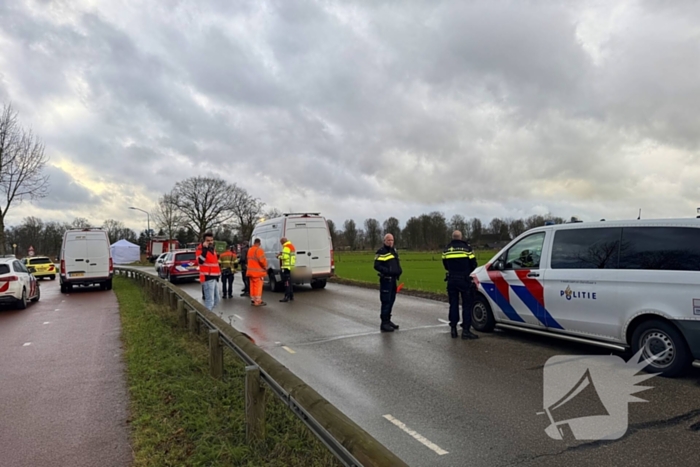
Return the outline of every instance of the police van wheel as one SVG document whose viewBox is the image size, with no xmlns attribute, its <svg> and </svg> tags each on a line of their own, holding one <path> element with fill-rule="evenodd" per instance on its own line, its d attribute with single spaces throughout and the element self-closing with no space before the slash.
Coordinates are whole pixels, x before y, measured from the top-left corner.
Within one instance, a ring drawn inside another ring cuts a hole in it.
<svg viewBox="0 0 700 467">
<path fill-rule="evenodd" d="M 653 319 L 642 323 L 635 329 L 632 338 L 632 350 L 634 355 L 643 349 L 640 359 L 651 359 L 657 355 L 657 360 L 651 362 L 644 370 L 650 373 L 660 373 L 666 377 L 674 377 L 683 374 L 691 364 L 691 356 L 684 338 L 680 331 L 671 324 L 662 320 Z"/>
<path fill-rule="evenodd" d="M 472 311 L 472 327 L 476 330 L 482 332 L 492 332 L 495 327 L 495 320 L 490 305 L 483 296 L 477 296 L 474 300 Z"/>
</svg>

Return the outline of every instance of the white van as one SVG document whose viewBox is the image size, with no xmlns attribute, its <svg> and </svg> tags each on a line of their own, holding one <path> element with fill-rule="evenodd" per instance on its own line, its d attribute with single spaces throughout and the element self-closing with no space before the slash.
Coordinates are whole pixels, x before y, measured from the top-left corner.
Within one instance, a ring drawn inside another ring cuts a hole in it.
<svg viewBox="0 0 700 467">
<path fill-rule="evenodd" d="M 576 223 L 545 226 L 523 233 L 472 274 L 477 288 L 472 314 L 474 329 L 488 333 L 497 327 L 516 329 L 635 353 L 641 349 L 645 358 L 658 357 L 646 370 L 672 376 L 682 374 L 691 364 L 700 368 L 700 219 L 677 219 Z"/>
<path fill-rule="evenodd" d="M 267 220 L 256 225 L 252 234 L 250 242 L 251 248 L 255 238 L 261 238 L 261 246 L 266 255 L 268 266 L 268 281 L 271 291 L 282 291 L 280 259 L 276 257 L 282 250 L 281 238 L 286 237 L 294 246 L 296 250 L 296 264 L 292 274 L 294 284 L 304 284 L 309 283 L 313 289 L 320 289 L 326 287 L 327 279 L 334 275 L 334 268 L 333 247 L 326 219 L 317 213 L 287 213 L 280 217 Z"/>
<path fill-rule="evenodd" d="M 70 230 L 65 232 L 60 255 L 60 284 L 62 293 L 67 293 L 71 291 L 73 286 L 99 284 L 102 290 L 112 290 L 113 262 L 111 255 L 109 238 L 105 230 L 94 228 Z"/>
</svg>

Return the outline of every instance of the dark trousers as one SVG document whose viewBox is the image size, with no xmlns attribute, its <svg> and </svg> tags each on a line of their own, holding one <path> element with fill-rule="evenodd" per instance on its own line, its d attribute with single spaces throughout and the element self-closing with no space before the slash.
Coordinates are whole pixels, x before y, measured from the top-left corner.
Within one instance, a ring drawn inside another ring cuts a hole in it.
<svg viewBox="0 0 700 467">
<path fill-rule="evenodd" d="M 462 329 L 469 330 L 472 321 L 471 316 L 473 303 L 472 286 L 471 280 L 466 278 L 449 278 L 447 282 L 447 289 L 449 301 L 449 319 L 451 327 L 456 327 L 459 321 L 459 312 L 460 296 L 462 300 Z"/>
<path fill-rule="evenodd" d="M 288 269 L 281 269 L 281 279 L 285 286 L 285 298 L 293 299 L 294 294 L 293 289 L 293 284 L 291 278 L 291 271 Z"/>
<path fill-rule="evenodd" d="M 233 293 L 234 274 L 231 272 L 227 273 L 222 273 L 222 297 L 227 297 L 225 296 L 231 297 Z"/>
<path fill-rule="evenodd" d="M 248 277 L 246 276 L 247 268 L 243 268 L 241 269 L 242 275 L 243 284 L 244 286 L 243 293 L 249 294 L 250 292 L 250 281 Z"/>
<path fill-rule="evenodd" d="M 397 282 L 395 278 L 388 279 L 380 279 L 380 295 L 381 309 L 380 316 L 382 323 L 388 322 L 391 318 L 392 310 L 396 295 Z"/>
</svg>

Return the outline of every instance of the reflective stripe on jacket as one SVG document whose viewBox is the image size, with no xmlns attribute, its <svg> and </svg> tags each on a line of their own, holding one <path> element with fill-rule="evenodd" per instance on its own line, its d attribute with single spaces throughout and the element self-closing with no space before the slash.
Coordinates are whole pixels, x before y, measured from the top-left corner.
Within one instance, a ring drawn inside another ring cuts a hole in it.
<svg viewBox="0 0 700 467">
<path fill-rule="evenodd" d="M 234 271 L 237 257 L 236 254 L 230 251 L 225 251 L 220 255 L 219 259 L 219 263 L 222 271 L 227 269 L 233 271 Z"/>
<path fill-rule="evenodd" d="M 263 250 L 259 246 L 254 246 L 249 249 L 247 257 L 247 268 L 246 277 L 254 277 L 261 278 L 267 275 L 268 264 Z"/>
<path fill-rule="evenodd" d="M 293 244 L 288 240 L 283 246 L 282 252 L 280 257 L 281 261 L 281 267 L 284 269 L 288 269 L 290 270 L 294 268 L 296 263 L 296 250 Z"/>
<path fill-rule="evenodd" d="M 200 282 L 205 282 L 207 277 L 212 278 L 216 278 L 221 275 L 221 271 L 216 253 L 207 250 L 206 255 L 203 255 L 203 249 L 201 244 L 197 247 L 196 254 L 199 265 L 200 277 Z"/>
</svg>

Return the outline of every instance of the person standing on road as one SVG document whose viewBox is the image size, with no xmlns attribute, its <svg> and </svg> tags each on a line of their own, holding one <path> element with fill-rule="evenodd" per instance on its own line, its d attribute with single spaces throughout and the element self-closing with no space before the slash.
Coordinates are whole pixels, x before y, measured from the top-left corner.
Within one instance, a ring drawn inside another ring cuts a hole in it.
<svg viewBox="0 0 700 467">
<path fill-rule="evenodd" d="M 205 305 L 210 311 L 219 303 L 218 282 L 221 272 L 217 256 L 215 251 L 213 235 L 211 232 L 206 232 L 203 237 L 203 242 L 197 247 L 196 254 L 198 260 L 200 275 L 200 282 L 203 288 Z"/>
<path fill-rule="evenodd" d="M 268 305 L 262 301 L 263 283 L 263 279 L 267 274 L 268 265 L 264 252 L 261 247 L 261 240 L 256 238 L 253 246 L 248 250 L 247 257 L 247 270 L 246 274 L 250 281 L 250 290 L 251 304 L 255 306 L 263 306 Z"/>
<path fill-rule="evenodd" d="M 250 283 L 249 279 L 247 275 L 247 257 L 249 249 L 249 245 L 248 241 L 244 241 L 241 248 L 239 258 L 239 265 L 241 269 L 242 279 L 244 287 L 240 296 L 250 296 Z"/>
<path fill-rule="evenodd" d="M 285 285 L 285 297 L 279 301 L 281 302 L 294 301 L 293 286 L 291 275 L 292 271 L 296 263 L 296 250 L 291 241 L 284 237 L 281 237 L 280 242 L 283 246 L 282 251 L 278 256 L 281 262 L 282 280 Z"/>
<path fill-rule="evenodd" d="M 235 268 L 237 257 L 234 246 L 231 246 L 229 250 L 222 253 L 219 258 L 219 262 L 222 273 L 222 298 L 232 298 Z"/>
<path fill-rule="evenodd" d="M 452 240 L 443 251 L 442 260 L 446 273 L 447 290 L 449 301 L 449 319 L 452 338 L 458 338 L 457 326 L 459 319 L 459 311 L 460 295 L 462 300 L 462 339 L 475 339 L 479 337 L 470 331 L 473 301 L 473 283 L 470 275 L 477 266 L 476 257 L 470 245 L 462 239 L 462 233 L 457 230 L 452 233 Z"/>
<path fill-rule="evenodd" d="M 392 311 L 396 296 L 397 290 L 397 283 L 402 273 L 399 257 L 398 253 L 394 247 L 394 238 L 392 234 L 386 234 L 384 237 L 384 244 L 376 253 L 374 263 L 374 269 L 379 272 L 380 282 L 380 296 L 381 308 L 380 317 L 381 321 L 380 330 L 383 332 L 392 332 L 400 327 L 391 321 Z"/>
</svg>

